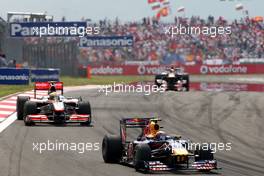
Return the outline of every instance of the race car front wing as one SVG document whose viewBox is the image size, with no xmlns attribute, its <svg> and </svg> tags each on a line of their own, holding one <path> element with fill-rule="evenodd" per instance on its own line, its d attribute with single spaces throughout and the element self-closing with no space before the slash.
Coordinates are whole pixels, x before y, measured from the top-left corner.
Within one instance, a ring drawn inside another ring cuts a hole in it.
<svg viewBox="0 0 264 176">
<path fill-rule="evenodd" d="M 220 168 L 217 167 L 217 161 L 215 160 L 207 160 L 203 161 L 193 162 L 193 163 L 190 168 L 189 166 L 186 167 L 180 167 L 168 165 L 163 163 L 164 162 L 158 161 L 144 161 L 144 167 L 146 171 L 154 171 L 152 172 L 159 171 L 164 171 L 181 170 L 191 170 L 204 171 L 208 171 L 220 169 Z"/>
<path fill-rule="evenodd" d="M 69 116 L 68 120 L 63 121 L 66 123 L 77 123 L 86 122 L 90 120 L 90 115 L 86 114 L 73 114 Z M 56 121 L 53 120 L 49 120 L 48 116 L 46 115 L 29 115 L 25 118 L 27 118 L 27 121 L 29 121 L 37 123 L 51 123 Z"/>
</svg>

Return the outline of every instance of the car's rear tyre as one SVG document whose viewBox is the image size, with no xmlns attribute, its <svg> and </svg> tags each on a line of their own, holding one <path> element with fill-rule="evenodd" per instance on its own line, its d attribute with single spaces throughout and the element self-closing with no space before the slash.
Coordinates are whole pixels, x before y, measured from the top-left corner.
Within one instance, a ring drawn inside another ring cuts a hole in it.
<svg viewBox="0 0 264 176">
<path fill-rule="evenodd" d="M 120 136 L 109 135 L 105 135 L 103 139 L 102 146 L 102 155 L 105 163 L 118 163 L 120 160 L 122 156 L 122 141 Z"/>
<path fill-rule="evenodd" d="M 89 120 L 86 122 L 82 122 L 81 125 L 84 126 L 89 126 L 91 123 L 92 118 L 91 111 L 91 107 L 89 102 L 79 102 L 79 109 L 77 111 L 78 114 L 89 114 L 90 116 Z"/>
<path fill-rule="evenodd" d="M 31 115 L 39 113 L 38 112 L 37 107 L 37 103 L 32 101 L 27 101 L 24 106 L 24 122 L 26 126 L 29 126 L 34 125 L 34 121 L 33 123 L 32 121 L 28 120 L 27 115 Z"/>
<path fill-rule="evenodd" d="M 184 80 L 186 80 L 186 84 L 184 84 L 185 90 L 185 91 L 189 91 L 189 75 L 185 75 L 187 76 L 184 76 Z"/>
<path fill-rule="evenodd" d="M 186 84 L 185 85 L 186 91 L 189 91 L 190 89 L 190 79 L 189 75 L 186 75 Z"/>
<path fill-rule="evenodd" d="M 17 116 L 17 120 L 23 120 L 24 114 L 24 106 L 26 102 L 31 98 L 27 96 L 18 96 L 17 99 L 16 106 Z"/>
<path fill-rule="evenodd" d="M 206 150 L 201 149 L 197 149 L 196 151 L 195 149 L 195 161 L 209 160 L 213 160 L 214 158 L 214 156 L 211 150 L 210 149 Z"/>
<path fill-rule="evenodd" d="M 141 144 L 137 145 L 135 149 L 134 166 L 137 172 L 138 171 L 142 171 L 146 172 L 145 168 L 144 161 L 150 161 L 151 159 L 151 149 L 148 144 Z"/>
</svg>

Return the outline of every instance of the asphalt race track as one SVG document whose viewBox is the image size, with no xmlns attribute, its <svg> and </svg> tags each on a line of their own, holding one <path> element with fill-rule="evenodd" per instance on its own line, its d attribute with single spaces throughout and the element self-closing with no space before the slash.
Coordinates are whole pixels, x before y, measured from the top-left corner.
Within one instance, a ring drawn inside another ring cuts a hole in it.
<svg viewBox="0 0 264 176">
<path fill-rule="evenodd" d="M 204 175 L 222 175 L 233 176 L 237 175 L 258 176 L 264 175 L 264 107 L 264 98 L 263 93 L 253 92 L 205 92 L 193 91 L 185 93 L 170 92 L 147 95 L 132 93 L 112 93 L 107 96 L 95 90 L 86 90 L 84 91 L 67 92 L 67 96 L 81 96 L 91 102 L 93 115 L 94 127 L 81 127 L 77 125 L 61 126 L 44 125 L 31 127 L 25 127 L 23 122 L 17 121 L 0 134 L 0 176 L 109 176 L 121 176 L 144 175 L 140 173 L 136 173 L 134 169 L 126 166 L 115 164 L 104 164 L 101 154 L 101 141 L 105 133 L 110 133 L 114 134 L 119 132 L 119 119 L 123 117 L 159 116 L 164 121 L 160 124 L 165 127 L 163 130 L 171 134 L 180 134 L 184 138 L 189 138 L 195 142 L 215 142 L 232 143 L 232 147 L 231 151 L 219 151 L 215 155 L 219 162 L 219 166 L 223 169 L 216 172 Z M 100 151 L 85 151 L 82 155 L 76 151 L 43 151 L 41 154 L 37 151 L 33 151 L 33 143 L 47 142 L 48 140 L 72 143 L 93 143 L 100 142 Z M 202 175 L 204 174 L 198 172 L 181 171 L 174 173 L 164 173 L 164 175 Z"/>
</svg>

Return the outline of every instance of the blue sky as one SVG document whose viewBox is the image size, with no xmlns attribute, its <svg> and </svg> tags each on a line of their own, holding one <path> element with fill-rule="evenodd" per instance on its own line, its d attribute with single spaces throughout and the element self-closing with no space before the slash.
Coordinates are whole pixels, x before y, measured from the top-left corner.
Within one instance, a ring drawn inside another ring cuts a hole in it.
<svg viewBox="0 0 264 176">
<path fill-rule="evenodd" d="M 55 15 L 55 20 L 59 20 L 64 15 L 68 21 L 73 20 L 78 20 L 84 17 L 89 18 L 95 21 L 106 18 L 110 19 L 114 19 L 117 17 L 123 21 L 138 21 L 142 19 L 142 17 L 153 16 L 154 14 L 147 2 L 147 0 L 0 0 L 0 16 L 5 19 L 8 11 L 26 12 L 46 12 L 50 15 Z M 167 21 L 173 20 L 174 15 L 181 15 L 175 10 L 182 5 L 186 8 L 186 16 L 197 15 L 205 17 L 211 14 L 215 16 L 222 16 L 228 19 L 232 19 L 241 17 L 242 13 L 235 10 L 235 4 L 241 3 L 249 10 L 250 16 L 255 16 L 257 15 L 264 16 L 264 0 L 226 0 L 226 2 L 222 2 L 219 0 L 170 0 L 172 13 L 169 17 L 163 19 Z"/>
</svg>

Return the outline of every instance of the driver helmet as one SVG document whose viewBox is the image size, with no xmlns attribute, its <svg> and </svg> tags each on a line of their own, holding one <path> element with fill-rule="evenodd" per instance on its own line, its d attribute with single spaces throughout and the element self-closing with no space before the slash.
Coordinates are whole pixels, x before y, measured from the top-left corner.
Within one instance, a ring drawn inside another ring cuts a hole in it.
<svg viewBox="0 0 264 176">
<path fill-rule="evenodd" d="M 153 122 L 150 122 L 148 129 L 149 127 L 149 132 L 147 136 L 148 137 L 153 138 L 154 136 L 155 138 L 159 131 L 159 125 L 156 123 L 152 121 Z"/>
<path fill-rule="evenodd" d="M 56 92 L 56 88 L 55 85 L 52 84 L 49 90 L 49 93 Z"/>
<path fill-rule="evenodd" d="M 175 71 L 174 67 L 172 65 L 169 70 L 171 73 Z"/>
<path fill-rule="evenodd" d="M 58 96 L 56 92 L 53 92 L 49 94 L 49 100 L 56 100 L 54 99 Z"/>
</svg>

